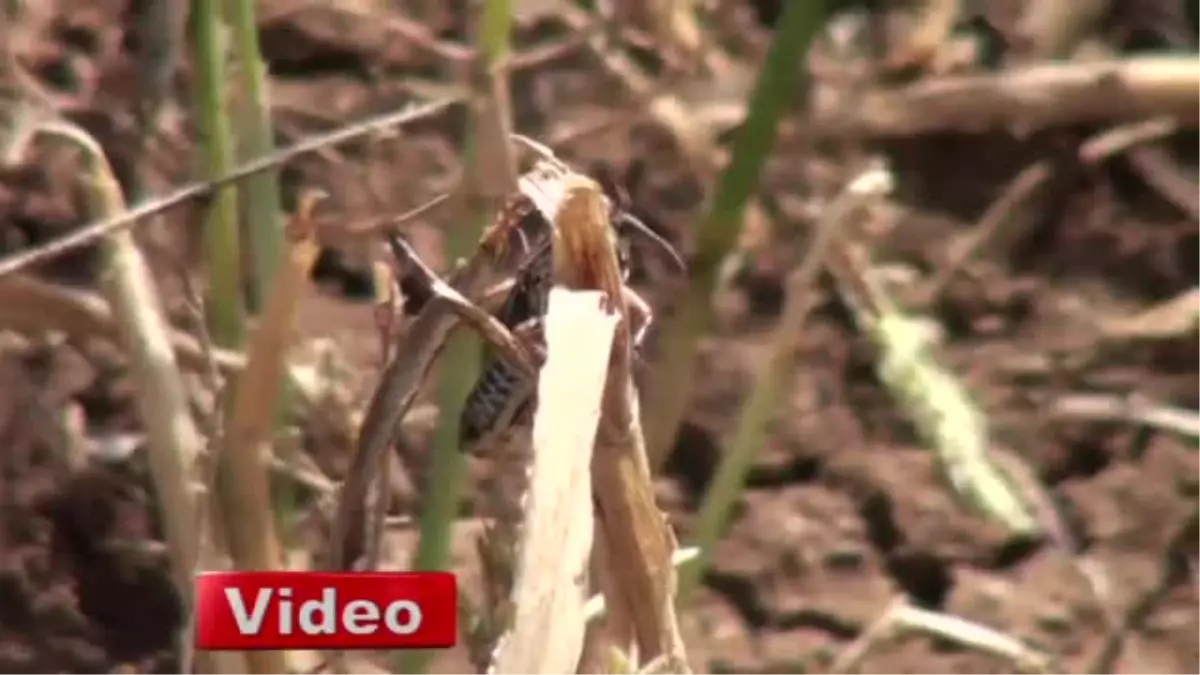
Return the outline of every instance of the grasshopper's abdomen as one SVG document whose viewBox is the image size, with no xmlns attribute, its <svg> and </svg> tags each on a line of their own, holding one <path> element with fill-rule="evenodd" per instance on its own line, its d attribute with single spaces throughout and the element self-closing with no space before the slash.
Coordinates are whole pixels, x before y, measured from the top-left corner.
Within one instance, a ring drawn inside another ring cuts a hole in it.
<svg viewBox="0 0 1200 675">
<path fill-rule="evenodd" d="M 497 425 L 508 407 L 516 414 L 533 398 L 523 381 L 523 376 L 510 364 L 492 354 L 490 349 L 485 352 L 480 376 L 468 395 L 460 416 L 460 447 L 472 444 Z M 533 321 L 540 321 L 545 312 L 549 287 L 551 283 L 553 261 L 548 249 L 532 260 L 528 268 L 519 275 L 496 318 L 510 330 Z M 518 396 L 522 397 L 521 401 L 512 400 Z"/>
<path fill-rule="evenodd" d="M 522 384 L 522 376 L 505 362 L 499 359 L 493 359 L 488 363 L 468 396 L 460 417 L 460 442 L 463 446 L 477 441 L 487 432 L 496 426 L 509 403 L 516 403 L 518 409 L 523 406 L 524 402 L 512 402 L 513 397 L 518 395 Z"/>
</svg>

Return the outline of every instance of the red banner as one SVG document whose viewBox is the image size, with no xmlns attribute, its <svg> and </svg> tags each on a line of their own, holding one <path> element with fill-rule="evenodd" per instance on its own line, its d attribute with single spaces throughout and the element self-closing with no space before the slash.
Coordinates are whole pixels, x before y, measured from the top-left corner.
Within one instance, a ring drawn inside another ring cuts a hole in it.
<svg viewBox="0 0 1200 675">
<path fill-rule="evenodd" d="M 280 571 L 204 573 L 196 577 L 196 648 L 210 650 L 301 649 L 314 650 L 449 648 L 457 641 L 457 588 L 455 575 L 444 572 L 412 573 L 329 573 Z"/>
</svg>

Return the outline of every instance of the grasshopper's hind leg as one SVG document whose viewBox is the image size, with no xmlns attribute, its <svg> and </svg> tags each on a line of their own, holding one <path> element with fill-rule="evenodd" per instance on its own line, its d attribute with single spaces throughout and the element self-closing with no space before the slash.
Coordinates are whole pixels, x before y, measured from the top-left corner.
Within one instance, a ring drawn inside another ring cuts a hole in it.
<svg viewBox="0 0 1200 675">
<path fill-rule="evenodd" d="M 622 292 L 629 312 L 630 330 L 632 342 L 631 346 L 635 349 L 641 345 L 645 336 L 653 322 L 654 316 L 652 308 L 637 292 L 625 285 Z"/>
</svg>

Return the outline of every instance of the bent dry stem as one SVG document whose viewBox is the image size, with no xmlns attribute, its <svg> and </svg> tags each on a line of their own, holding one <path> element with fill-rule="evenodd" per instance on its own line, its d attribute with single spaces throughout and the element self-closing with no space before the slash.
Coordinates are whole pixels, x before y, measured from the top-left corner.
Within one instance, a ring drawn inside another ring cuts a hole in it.
<svg viewBox="0 0 1200 675">
<path fill-rule="evenodd" d="M 787 281 L 787 295 L 779 324 L 773 332 L 768 365 L 759 372 L 748 399 L 741 409 L 735 434 L 729 442 L 702 504 L 694 535 L 700 554 L 699 564 L 688 567 L 680 575 L 679 596 L 685 601 L 699 584 L 708 560 L 724 532 L 730 516 L 742 493 L 745 477 L 758 450 L 766 443 L 768 424 L 778 410 L 778 401 L 784 399 L 795 367 L 794 356 L 796 340 L 803 330 L 813 294 L 812 289 L 830 248 L 835 244 L 839 232 L 855 225 L 854 219 L 884 196 L 888 186 L 878 171 L 868 171 L 855 178 L 825 209 L 816 225 L 812 243 L 803 261 Z"/>
<path fill-rule="evenodd" d="M 154 482 L 172 564 L 172 576 L 187 612 L 193 605 L 192 579 L 197 566 L 215 567 L 214 542 L 207 518 L 199 516 L 205 506 L 196 495 L 196 460 L 203 441 L 190 412 L 158 294 L 139 249 L 128 231 L 116 231 L 103 241 L 104 268 L 99 279 L 110 304 L 122 345 L 129 354 L 139 414 L 147 433 L 150 470 Z M 29 129 L 21 130 L 11 156 L 19 159 L 22 149 L 38 135 L 45 135 L 74 144 L 86 154 L 88 168 L 86 176 L 89 210 L 94 217 L 113 219 L 125 211 L 125 199 L 102 148 L 88 133 L 72 124 L 60 121 L 34 122 Z M 247 672 L 247 664 L 239 652 L 205 654 L 202 667 L 211 672 Z M 185 627 L 180 639 L 185 662 L 190 652 L 190 628 Z"/>
</svg>

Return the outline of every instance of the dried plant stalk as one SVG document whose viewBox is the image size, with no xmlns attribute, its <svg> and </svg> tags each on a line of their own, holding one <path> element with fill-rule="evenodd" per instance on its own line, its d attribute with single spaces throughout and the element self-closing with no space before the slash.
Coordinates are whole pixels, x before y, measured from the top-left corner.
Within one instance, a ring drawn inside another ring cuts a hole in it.
<svg viewBox="0 0 1200 675">
<path fill-rule="evenodd" d="M 615 251 L 615 238 L 599 185 L 588 178 L 562 169 L 541 174 L 535 171 L 522 179 L 522 190 L 553 224 L 555 284 L 568 288 L 601 290 L 608 305 L 619 313 L 621 320 L 617 326 L 606 378 L 592 464 L 592 481 L 597 511 L 597 540 L 593 550 L 593 569 L 601 574 L 600 584 L 609 611 L 605 633 L 619 649 L 631 645 L 637 650 L 637 663 L 667 658 L 675 672 L 689 672 L 674 610 L 676 576 L 672 561 L 677 542 L 653 498 L 651 476 L 639 420 L 637 394 L 631 375 L 631 343 L 630 310 Z"/>
<path fill-rule="evenodd" d="M 684 547 L 676 550 L 672 561 L 677 570 L 696 563 L 699 558 L 699 549 L 695 547 Z M 585 607 L 585 617 L 590 621 L 604 615 L 607 610 L 603 594 L 596 594 L 589 598 Z"/>
<path fill-rule="evenodd" d="M 294 316 L 300 293 L 307 285 L 308 274 L 319 252 L 311 212 L 316 199 L 309 193 L 302 201 L 288 234 L 292 237 L 285 264 L 276 271 L 265 310 L 249 344 L 247 366 L 237 380 L 229 423 L 225 427 L 225 437 L 219 447 L 230 470 L 220 485 L 226 531 L 235 565 L 240 569 L 261 570 L 281 569 L 283 565 L 272 505 L 269 467 L 271 459 L 270 443 L 277 404 L 286 373 L 286 359 L 293 336 Z M 263 651 L 248 655 L 258 672 L 283 672 L 287 665 L 285 652 Z"/>
<path fill-rule="evenodd" d="M 769 360 L 756 379 L 750 394 L 740 412 L 736 432 L 729 442 L 707 491 L 691 536 L 700 551 L 700 564 L 691 566 L 680 575 L 678 595 L 684 603 L 699 584 L 709 560 L 743 491 L 745 477 L 759 449 L 766 444 L 769 422 L 777 411 L 779 401 L 786 398 L 794 363 L 795 343 L 802 331 L 812 301 L 810 289 L 822 268 L 827 251 L 836 241 L 840 233 L 856 225 L 856 220 L 890 188 L 890 175 L 881 170 L 873 168 L 858 175 L 824 210 L 804 259 L 787 281 L 786 298 L 779 322 L 773 333 Z"/>
<path fill-rule="evenodd" d="M 277 569 L 281 564 L 279 546 L 274 528 L 266 469 L 270 454 L 262 449 L 269 444 L 276 406 L 286 370 L 286 358 L 293 340 L 293 327 L 296 308 L 302 291 L 308 286 L 308 274 L 319 252 L 311 212 L 316 199 L 311 194 L 304 197 L 289 229 L 290 245 L 284 267 L 277 269 L 262 317 L 250 340 L 247 363 L 237 380 L 233 394 L 233 406 L 222 449 L 228 455 L 234 469 L 231 488 L 237 503 L 230 503 L 227 515 L 236 515 L 237 525 L 229 527 L 234 556 L 239 565 L 252 569 Z"/>
<path fill-rule="evenodd" d="M 197 517 L 199 506 L 193 474 L 202 439 L 191 416 L 159 298 L 144 261 L 128 231 L 116 231 L 102 241 L 106 265 L 99 279 L 111 304 L 121 340 L 130 357 L 138 410 L 147 434 L 151 474 L 155 484 L 172 564 L 173 577 L 189 613 L 192 606 L 192 577 L 203 553 L 210 563 L 212 552 L 204 546 L 215 541 L 202 525 L 208 520 Z M 124 197 L 101 146 L 86 131 L 64 121 L 42 121 L 25 130 L 12 155 L 20 158 L 22 149 L 39 134 L 71 142 L 83 151 L 88 161 L 87 182 L 89 206 L 94 216 L 111 219 L 126 211 Z M 229 673 L 248 672 L 241 652 L 207 653 L 203 666 L 207 672 Z M 183 635 L 183 642 L 190 645 L 190 635 Z"/>
<path fill-rule="evenodd" d="M 579 664 L 586 624 L 584 608 L 588 597 L 588 568 L 593 532 L 590 466 L 617 316 L 602 309 L 602 292 L 552 288 L 544 323 L 547 357 L 538 379 L 538 406 L 533 422 L 532 465 L 524 506 L 512 596 L 514 610 L 513 627 L 498 648 L 492 672 L 505 673 L 574 672 Z"/>
<path fill-rule="evenodd" d="M 1162 115 L 1177 121 L 1181 127 L 1195 128 L 1200 119 L 1195 101 L 1200 94 L 1200 69 L 1194 56 L 1150 56 L 1083 63 L 1059 62 L 1012 69 L 997 73 L 933 78 L 904 87 L 865 92 L 858 106 L 814 111 L 813 125 L 819 134 L 901 137 L 950 130 L 974 131 L 1009 126 L 1030 130 L 1065 124 L 1133 122 Z"/>
<path fill-rule="evenodd" d="M 1193 439 L 1200 438 L 1200 416 L 1197 412 L 1163 404 L 1138 395 L 1127 396 L 1099 393 L 1075 393 L 1062 396 L 1053 403 L 1052 412 L 1056 417 L 1130 422 L 1160 429 Z"/>
<path fill-rule="evenodd" d="M 341 490 L 328 544 L 329 548 L 325 569 L 348 570 L 361 546 L 359 526 L 369 483 L 382 461 L 383 456 L 396 441 L 400 432 L 400 424 L 416 396 L 433 362 L 445 346 L 446 339 L 460 321 L 454 307 L 444 302 L 429 302 L 416 317 L 402 339 L 403 348 L 397 348 L 397 357 L 388 364 L 369 403 L 360 428 L 354 457 Z M 501 243 L 507 234 L 499 231 L 485 236 L 473 258 L 446 283 L 468 298 L 478 297 L 499 277 Z"/>
<path fill-rule="evenodd" d="M 927 610 L 914 606 L 905 597 L 898 597 L 836 660 L 828 670 L 834 673 L 850 672 L 876 647 L 888 640 L 905 633 L 919 633 L 950 641 L 971 649 L 1005 659 L 1023 673 L 1048 673 L 1061 671 L 1061 666 L 1055 663 L 1051 656 L 1028 645 L 1016 637 L 959 617 Z"/>
<path fill-rule="evenodd" d="M 102 338 L 108 340 L 120 339 L 111 309 L 105 299 L 89 291 L 59 285 L 34 277 L 19 273 L 0 278 L 0 323 L 23 331 L 60 330 L 72 335 Z M 169 330 L 169 337 L 180 365 L 193 370 L 202 370 L 209 367 L 208 358 L 203 348 L 193 336 L 181 330 Z M 246 364 L 245 355 L 238 351 L 214 348 L 212 356 L 216 366 L 223 374 L 231 375 L 242 371 Z M 307 401 L 314 401 L 317 388 L 316 376 L 310 369 L 294 367 L 290 377 L 300 385 Z"/>
</svg>

